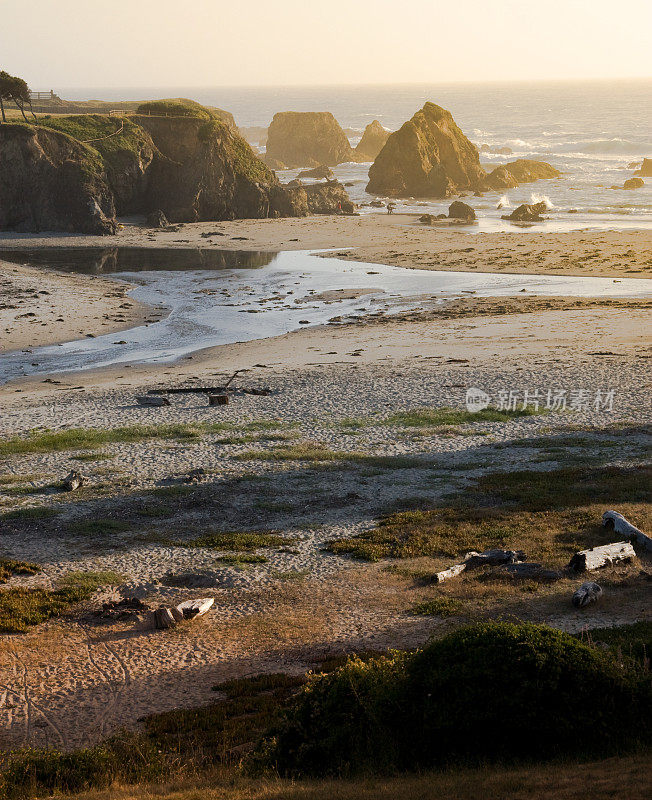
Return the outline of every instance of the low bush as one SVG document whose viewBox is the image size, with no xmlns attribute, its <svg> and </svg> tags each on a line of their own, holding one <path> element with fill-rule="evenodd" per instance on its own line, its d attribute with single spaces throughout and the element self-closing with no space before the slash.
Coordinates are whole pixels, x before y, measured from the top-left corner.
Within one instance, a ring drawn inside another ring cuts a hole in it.
<svg viewBox="0 0 652 800">
<path fill-rule="evenodd" d="M 652 728 L 652 696 L 649 674 L 635 674 L 606 653 L 552 628 L 528 624 L 487 623 L 463 627 L 411 655 L 395 654 L 364 663 L 355 658 L 331 675 L 316 676 L 306 685 L 273 738 L 267 741 L 267 757 L 283 775 L 336 775 L 426 768 L 456 762 L 562 757 L 613 753 L 638 741 L 649 741 Z"/>
</svg>

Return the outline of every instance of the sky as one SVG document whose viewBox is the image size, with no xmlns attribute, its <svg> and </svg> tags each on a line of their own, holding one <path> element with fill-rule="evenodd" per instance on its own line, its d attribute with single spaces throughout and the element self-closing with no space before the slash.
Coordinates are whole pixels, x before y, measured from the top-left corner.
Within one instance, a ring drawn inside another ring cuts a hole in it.
<svg viewBox="0 0 652 800">
<path fill-rule="evenodd" d="M 527 0 L 327 0 L 59 0 L 0 0 L 0 68 L 25 78 L 33 90 L 67 87 L 232 86 L 419 83 L 652 77 L 652 0 L 551 0 L 533 4 Z"/>
</svg>

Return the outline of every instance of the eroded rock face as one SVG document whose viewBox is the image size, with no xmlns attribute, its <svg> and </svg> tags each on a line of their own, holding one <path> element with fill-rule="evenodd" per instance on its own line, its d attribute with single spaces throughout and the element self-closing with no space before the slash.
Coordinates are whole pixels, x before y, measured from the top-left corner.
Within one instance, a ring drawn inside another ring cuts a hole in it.
<svg viewBox="0 0 652 800">
<path fill-rule="evenodd" d="M 390 135 L 390 131 L 386 130 L 379 121 L 375 120 L 366 127 L 362 137 L 355 149 L 356 160 L 360 162 L 374 161 L 386 143 Z"/>
<path fill-rule="evenodd" d="M 274 169 L 279 169 L 279 163 L 287 168 L 327 166 L 334 166 L 341 163 L 354 160 L 354 154 L 346 135 L 333 115 L 329 112 L 282 112 L 275 115 L 268 130 L 267 146 L 265 160 L 268 165 Z"/>
<path fill-rule="evenodd" d="M 0 228 L 22 231 L 62 231 L 98 234 L 114 233 L 116 229 L 114 201 L 103 166 L 93 155 L 91 150 L 65 134 L 35 126 L 3 124 L 0 129 Z"/>
<path fill-rule="evenodd" d="M 152 165 L 147 204 L 149 208 L 161 209 L 170 222 L 183 222 L 268 217 L 270 208 L 270 190 L 279 183 L 273 173 L 256 157 L 248 144 L 241 137 L 219 122 L 206 122 L 198 118 L 139 116 L 133 119 L 149 133 L 159 154 Z"/>
<path fill-rule="evenodd" d="M 389 136 L 385 145 L 369 170 L 367 192 L 396 197 L 408 196 L 421 197 L 446 197 L 464 190 L 476 190 L 486 173 L 480 164 L 478 151 L 457 126 L 449 112 L 433 103 L 429 102 L 397 131 Z"/>
<path fill-rule="evenodd" d="M 354 206 L 341 183 L 335 181 L 324 183 L 300 186 L 279 186 L 272 192 L 271 207 L 273 216 L 286 217 L 295 217 L 306 216 L 310 214 L 351 214 L 354 210 Z"/>
<path fill-rule="evenodd" d="M 635 175 L 643 177 L 652 177 L 652 158 L 644 158 L 641 167 L 635 173 Z"/>
</svg>

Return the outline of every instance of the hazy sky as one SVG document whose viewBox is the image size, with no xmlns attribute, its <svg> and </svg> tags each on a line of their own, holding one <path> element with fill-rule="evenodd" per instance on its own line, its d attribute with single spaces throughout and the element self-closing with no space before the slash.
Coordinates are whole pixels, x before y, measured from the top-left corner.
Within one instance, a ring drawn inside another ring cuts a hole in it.
<svg viewBox="0 0 652 800">
<path fill-rule="evenodd" d="M 652 75 L 652 0 L 503 0 L 241 0 L 0 0 L 0 68 L 24 77 L 33 89 L 81 86 L 179 86 L 398 83 L 407 82 L 430 83 L 456 81 L 635 77 Z"/>
</svg>

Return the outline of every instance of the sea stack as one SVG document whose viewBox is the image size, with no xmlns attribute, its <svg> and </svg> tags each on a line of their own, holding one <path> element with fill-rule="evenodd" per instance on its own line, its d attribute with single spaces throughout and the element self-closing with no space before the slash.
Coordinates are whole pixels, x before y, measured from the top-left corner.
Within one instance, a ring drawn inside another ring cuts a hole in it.
<svg viewBox="0 0 652 800">
<path fill-rule="evenodd" d="M 481 183 L 486 174 L 480 163 L 478 150 L 468 139 L 457 125 L 450 112 L 431 102 L 428 103 L 397 131 L 389 136 L 386 143 L 369 170 L 368 192 L 387 196 L 444 197 L 456 194 L 462 190 L 475 190 Z"/>
<path fill-rule="evenodd" d="M 274 116 L 268 132 L 265 160 L 268 165 L 275 169 L 304 167 L 333 166 L 345 162 L 355 160 L 354 153 L 344 132 L 331 112 L 280 112 Z"/>
<path fill-rule="evenodd" d="M 390 135 L 390 131 L 386 130 L 379 121 L 375 120 L 366 127 L 362 137 L 355 150 L 356 160 L 360 162 L 368 161 L 373 162 L 381 151 Z"/>
</svg>

